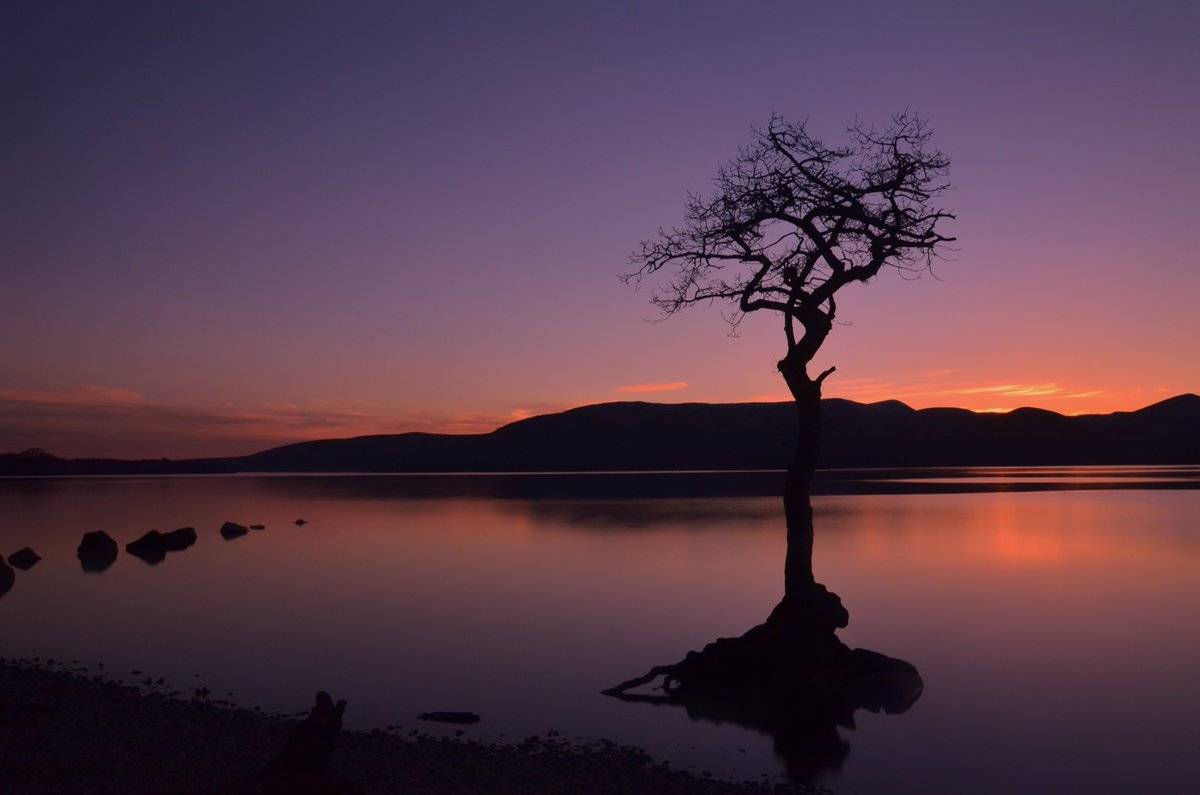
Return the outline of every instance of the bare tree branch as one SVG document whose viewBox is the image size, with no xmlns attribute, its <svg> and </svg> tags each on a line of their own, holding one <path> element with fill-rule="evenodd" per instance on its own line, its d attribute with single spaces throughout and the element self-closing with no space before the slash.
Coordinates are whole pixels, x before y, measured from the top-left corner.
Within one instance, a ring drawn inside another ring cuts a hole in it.
<svg viewBox="0 0 1200 795">
<path fill-rule="evenodd" d="M 664 270 L 672 274 L 651 300 L 667 316 L 699 302 L 730 301 L 738 310 L 730 322 L 735 325 L 745 313 L 766 310 L 782 313 L 787 347 L 786 361 L 803 370 L 829 334 L 837 309 L 834 295 L 847 284 L 870 281 L 886 267 L 905 275 L 927 270 L 941 247 L 955 239 L 942 233 L 941 224 L 956 217 L 936 202 L 948 189 L 949 158 L 931 146 L 931 131 L 922 117 L 907 112 L 894 115 L 887 126 L 878 129 L 857 123 L 847 129 L 847 144 L 833 148 L 809 133 L 805 122 L 795 123 L 773 114 L 765 129 L 754 130 L 754 141 L 718 170 L 711 196 L 689 195 L 682 224 L 645 241 L 630 259 L 631 271 L 623 278 L 635 284 Z M 828 372 L 809 382 L 819 385 Z"/>
</svg>

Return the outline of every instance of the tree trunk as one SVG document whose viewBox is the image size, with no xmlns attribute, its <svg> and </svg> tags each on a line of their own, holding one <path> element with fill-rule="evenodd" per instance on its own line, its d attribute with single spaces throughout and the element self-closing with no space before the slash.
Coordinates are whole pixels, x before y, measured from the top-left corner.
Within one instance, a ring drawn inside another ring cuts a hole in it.
<svg viewBox="0 0 1200 795">
<path fill-rule="evenodd" d="M 784 583 L 785 600 L 802 597 L 810 592 L 815 581 L 812 564 L 814 537 L 813 515 L 810 498 L 811 488 L 819 452 L 821 425 L 820 386 L 811 381 L 808 392 L 796 398 L 797 416 L 797 436 L 794 456 L 786 475 L 783 499 L 787 531 L 787 549 L 785 562 Z"/>
<path fill-rule="evenodd" d="M 797 435 L 793 459 L 787 473 L 783 498 L 787 531 L 787 546 L 784 575 L 784 597 L 767 623 L 793 630 L 822 634 L 847 625 L 848 614 L 837 596 L 815 581 L 812 562 L 814 539 L 813 513 L 810 500 L 811 489 L 820 449 L 821 426 L 821 384 L 828 371 L 815 378 L 809 378 L 804 358 L 789 356 L 779 362 L 778 366 L 793 396 L 797 411 Z"/>
<path fill-rule="evenodd" d="M 802 598 L 811 591 L 815 581 L 812 575 L 812 504 L 809 499 L 812 489 L 812 479 L 817 467 L 817 456 L 821 449 L 821 384 L 808 377 L 807 372 L 793 373 L 785 371 L 784 376 L 796 402 L 796 451 L 792 456 L 792 465 L 788 466 L 784 489 L 784 514 L 787 521 L 787 555 L 784 565 L 784 600 Z"/>
</svg>

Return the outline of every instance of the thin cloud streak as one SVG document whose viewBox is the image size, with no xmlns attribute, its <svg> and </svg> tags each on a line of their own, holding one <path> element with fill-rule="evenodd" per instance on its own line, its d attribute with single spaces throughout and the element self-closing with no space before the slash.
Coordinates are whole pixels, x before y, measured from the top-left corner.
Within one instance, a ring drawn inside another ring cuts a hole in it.
<svg viewBox="0 0 1200 795">
<path fill-rule="evenodd" d="M 1060 398 L 1085 398 L 1105 394 L 1105 390 L 1096 389 L 1083 391 L 1053 383 L 1028 384 L 1024 383 L 1014 383 L 971 386 L 959 386 L 931 383 L 901 384 L 865 378 L 861 379 L 849 379 L 831 384 L 831 392 L 853 398 L 871 396 L 892 399 L 901 399 L 917 397 L 949 397 L 958 396 L 1013 397 L 1022 398 L 1031 397 L 1055 399 Z"/>
<path fill-rule="evenodd" d="M 996 394 L 1008 396 L 1037 396 L 1054 395 L 1062 392 L 1062 388 L 1053 383 L 1032 385 L 1018 384 L 1010 384 L 995 386 L 972 387 L 963 389 L 951 390 L 948 394 Z"/>
<path fill-rule="evenodd" d="M 41 390 L 10 388 L 0 388 L 0 403 L 23 403 L 33 405 L 60 406 L 113 405 L 134 405 L 144 402 L 144 397 L 134 390 L 98 385 L 86 385 L 58 390 Z"/>
<path fill-rule="evenodd" d="M 616 387 L 613 391 L 623 394 L 640 394 L 670 392 L 682 390 L 688 388 L 688 382 L 682 381 L 677 381 L 673 382 L 655 382 L 634 384 Z"/>
<path fill-rule="evenodd" d="M 351 401 L 343 403 L 315 402 L 304 405 L 288 403 L 209 406 L 182 406 L 153 401 L 132 390 L 93 386 L 47 390 L 0 388 L 0 453 L 38 446 L 62 456 L 171 457 L 199 457 L 244 454 L 266 447 L 312 439 L 420 431 L 464 434 L 490 432 L 499 426 L 560 406 L 535 405 L 506 412 L 398 411 L 387 406 Z"/>
</svg>

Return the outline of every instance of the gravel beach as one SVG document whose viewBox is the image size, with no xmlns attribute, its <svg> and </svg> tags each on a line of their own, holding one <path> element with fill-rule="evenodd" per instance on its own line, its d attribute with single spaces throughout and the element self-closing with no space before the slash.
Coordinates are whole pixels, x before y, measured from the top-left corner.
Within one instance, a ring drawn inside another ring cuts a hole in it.
<svg viewBox="0 0 1200 795">
<path fill-rule="evenodd" d="M 392 731 L 344 731 L 331 758 L 329 774 L 316 779 L 278 781 L 263 774 L 297 724 L 297 718 L 284 718 L 196 699 L 189 701 L 151 693 L 64 665 L 0 660 L 0 790 L 16 793 L 113 793 L 327 792 L 332 793 L 457 792 L 682 792 L 715 793 L 804 791 L 778 783 L 735 783 L 698 776 L 660 764 L 640 750 L 602 741 L 580 745 L 545 736 L 507 745 Z"/>
</svg>

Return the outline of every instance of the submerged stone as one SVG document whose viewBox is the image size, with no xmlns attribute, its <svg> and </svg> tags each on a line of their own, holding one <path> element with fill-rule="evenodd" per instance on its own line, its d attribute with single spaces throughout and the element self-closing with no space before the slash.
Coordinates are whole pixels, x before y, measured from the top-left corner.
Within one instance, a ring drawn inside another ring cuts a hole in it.
<svg viewBox="0 0 1200 795">
<path fill-rule="evenodd" d="M 8 563 L 15 568 L 22 570 L 27 570 L 31 568 L 43 558 L 33 551 L 30 547 L 26 546 L 9 556 Z"/>
<path fill-rule="evenodd" d="M 2 596 L 10 590 L 15 582 L 15 571 L 0 558 L 0 596 Z"/>
<path fill-rule="evenodd" d="M 77 548 L 77 556 L 84 571 L 101 572 L 107 569 L 117 558 L 119 549 L 116 541 L 104 531 L 92 531 L 84 534 Z"/>
<path fill-rule="evenodd" d="M 139 538 L 125 545 L 126 552 L 152 565 L 156 564 L 165 559 L 166 549 L 162 533 L 152 529 Z"/>
<path fill-rule="evenodd" d="M 220 529 L 220 534 L 227 540 L 240 537 L 246 535 L 249 531 L 246 526 L 231 522 L 225 522 Z"/>
<path fill-rule="evenodd" d="M 184 527 L 162 534 L 163 543 L 167 551 L 181 551 L 186 549 L 193 545 L 197 539 L 197 534 L 195 529 L 191 527 Z"/>
</svg>

